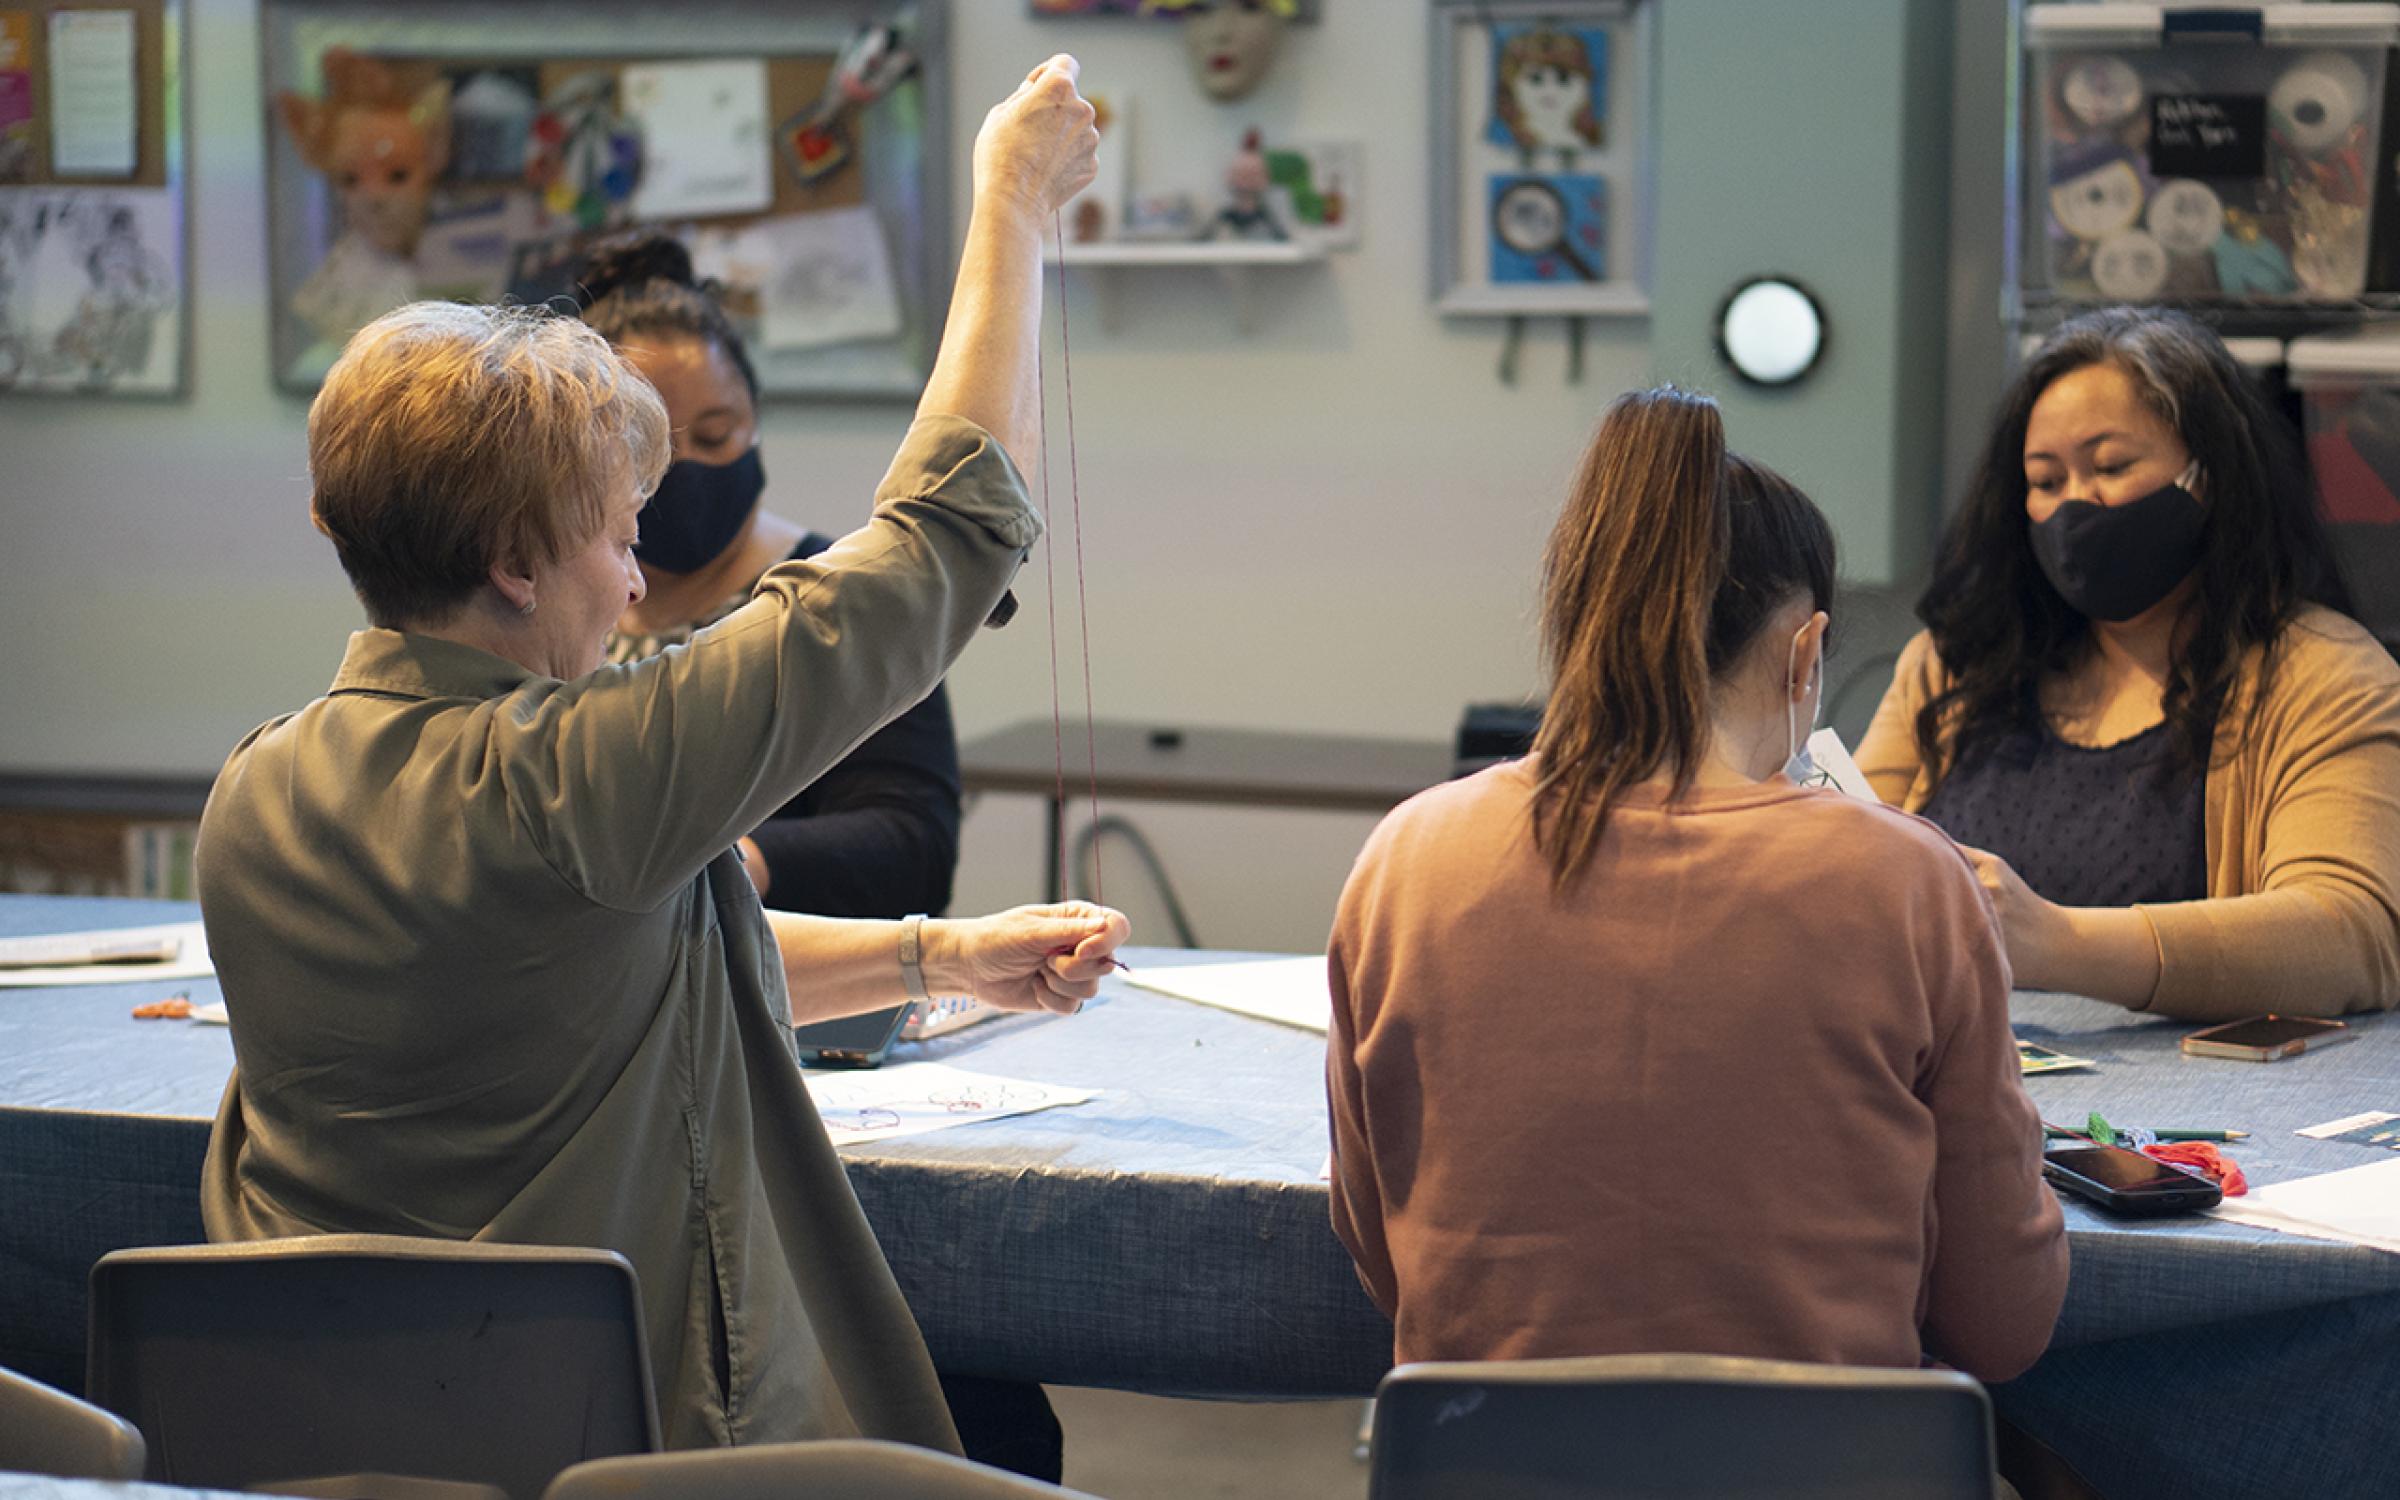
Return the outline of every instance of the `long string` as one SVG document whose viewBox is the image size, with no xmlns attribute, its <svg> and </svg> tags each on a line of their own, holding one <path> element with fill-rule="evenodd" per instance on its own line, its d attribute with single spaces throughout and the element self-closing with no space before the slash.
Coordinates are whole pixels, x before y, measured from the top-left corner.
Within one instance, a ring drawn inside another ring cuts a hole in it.
<svg viewBox="0 0 2400 1500">
<path fill-rule="evenodd" d="M 1081 520 L 1079 472 L 1073 408 L 1067 265 L 1064 251 L 1063 214 L 1054 214 L 1058 267 L 1062 385 L 1066 422 L 1079 629 L 1084 684 L 1088 786 L 1092 820 L 1096 826 L 1100 819 L 1086 575 Z M 1051 639 L 1056 805 L 1063 810 L 1056 832 L 1059 842 L 1058 868 L 1064 880 L 1067 870 L 1062 696 L 1057 652 L 1055 568 L 1047 527 L 1044 531 Z M 1037 362 L 1037 398 L 1042 406 L 1044 510 L 1050 515 L 1048 480 L 1047 407 Z M 1098 842 L 1092 846 L 1093 900 L 1106 904 Z"/>
<path fill-rule="evenodd" d="M 1097 765 L 1088 610 L 1080 504 L 1079 470 L 1074 417 L 1066 262 L 1063 250 L 1063 222 L 1054 214 L 1054 223 L 1060 239 L 1059 273 L 1062 382 L 1066 416 L 1077 591 L 1077 606 L 1084 678 L 1088 781 L 1092 820 L 1096 826 L 1101 818 L 1097 790 Z M 1093 887 L 1095 903 L 1105 904 L 1098 844 L 1093 845 Z"/>
<path fill-rule="evenodd" d="M 1050 490 L 1050 458 L 1047 438 L 1046 359 L 1037 332 L 1037 410 L 1039 414 L 1041 487 L 1050 672 L 1052 683 L 1055 782 L 1053 806 L 1059 810 L 1050 833 L 1055 845 L 1052 852 L 1061 885 L 1060 896 L 1066 895 L 1068 847 L 1064 811 L 1066 804 L 1061 700 L 1057 629 L 1057 593 Z"/>
</svg>

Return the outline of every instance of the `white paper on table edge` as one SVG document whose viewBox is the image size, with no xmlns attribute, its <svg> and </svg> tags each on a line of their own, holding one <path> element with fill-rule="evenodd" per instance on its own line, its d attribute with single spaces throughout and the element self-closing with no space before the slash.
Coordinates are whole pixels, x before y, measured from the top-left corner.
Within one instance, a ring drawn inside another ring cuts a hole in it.
<svg viewBox="0 0 2400 1500">
<path fill-rule="evenodd" d="M 1283 957 L 1234 960 L 1210 964 L 1153 967 L 1126 976 L 1126 983 L 1169 997 L 1321 1035 L 1329 1033 L 1331 1013 L 1330 988 L 1323 955 L 1299 955 Z M 1321 1019 L 1299 1017 L 1269 1006 L 1245 1004 L 1240 999 L 1194 993 L 1175 984 L 1180 977 L 1198 975 L 1204 980 L 1240 979 L 1244 970 L 1274 969 L 1279 975 L 1309 964 L 1316 965 L 1324 1007 Z"/>
</svg>

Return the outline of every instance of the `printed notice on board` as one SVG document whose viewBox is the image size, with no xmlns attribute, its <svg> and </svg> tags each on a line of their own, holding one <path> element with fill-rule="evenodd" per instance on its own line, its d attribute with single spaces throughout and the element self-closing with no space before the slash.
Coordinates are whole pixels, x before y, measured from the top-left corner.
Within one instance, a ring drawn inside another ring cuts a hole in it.
<svg viewBox="0 0 2400 1500">
<path fill-rule="evenodd" d="M 757 212 L 771 206 L 774 188 L 767 132 L 769 92 L 766 63 L 752 59 L 657 63 L 626 66 L 619 75 L 619 105 L 628 119 L 638 124 L 643 136 L 643 169 L 630 206 L 633 218 L 650 219 Z"/>
<path fill-rule="evenodd" d="M 58 176 L 132 176 L 136 170 L 139 110 L 136 82 L 136 18 L 130 10 L 66 10 L 51 14 L 49 40 L 52 170 Z"/>
</svg>

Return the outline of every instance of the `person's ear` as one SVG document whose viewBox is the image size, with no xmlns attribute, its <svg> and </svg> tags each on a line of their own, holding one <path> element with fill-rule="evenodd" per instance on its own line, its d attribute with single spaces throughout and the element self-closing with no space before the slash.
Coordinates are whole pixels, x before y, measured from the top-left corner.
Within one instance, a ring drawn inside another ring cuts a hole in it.
<svg viewBox="0 0 2400 1500">
<path fill-rule="evenodd" d="M 1824 646 L 1830 623 L 1829 614 L 1821 609 L 1812 613 L 1795 638 L 1796 658 L 1791 681 L 1786 685 L 1794 703 L 1804 701 L 1810 686 L 1820 682 L 1824 667 Z"/>
<path fill-rule="evenodd" d="M 494 562 L 487 572 L 487 579 L 494 590 L 509 607 L 520 614 L 531 614 L 535 610 L 537 597 L 535 581 L 531 573 L 513 562 Z"/>
</svg>

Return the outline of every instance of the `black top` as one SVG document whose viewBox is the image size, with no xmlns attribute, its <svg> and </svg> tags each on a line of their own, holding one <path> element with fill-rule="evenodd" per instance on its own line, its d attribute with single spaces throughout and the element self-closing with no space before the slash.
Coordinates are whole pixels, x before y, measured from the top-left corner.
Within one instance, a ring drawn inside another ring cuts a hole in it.
<svg viewBox="0 0 2400 1500">
<path fill-rule="evenodd" d="M 944 911 L 950 899 L 958 852 L 962 791 L 955 731 L 945 689 L 938 685 L 928 697 L 870 736 L 751 834 L 768 867 L 767 907 L 826 916 L 891 918 Z M 747 602 L 747 591 L 687 629 L 611 638 L 611 660 L 632 660 L 680 641 Z M 833 537 L 806 531 L 789 557 L 811 558 L 833 545 Z"/>
<path fill-rule="evenodd" d="M 2041 897 L 2066 906 L 2112 907 L 2200 899 L 2206 895 L 2203 776 L 2187 769 L 2161 773 L 2174 748 L 2165 722 L 2115 744 L 2096 748 L 2071 745 L 2046 726 L 2013 733 L 1947 774 L 1922 812 L 1959 842 L 2001 856 Z"/>
</svg>

